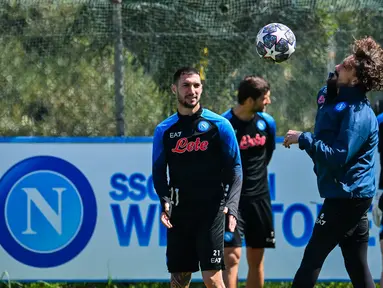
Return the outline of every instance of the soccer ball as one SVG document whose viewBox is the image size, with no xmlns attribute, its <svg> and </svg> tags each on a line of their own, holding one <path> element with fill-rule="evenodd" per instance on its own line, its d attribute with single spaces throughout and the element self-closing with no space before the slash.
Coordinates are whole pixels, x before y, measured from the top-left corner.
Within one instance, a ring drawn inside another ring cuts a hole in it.
<svg viewBox="0 0 383 288">
<path fill-rule="evenodd" d="M 261 29 L 259 31 L 256 38 L 256 50 L 259 56 L 264 59 L 268 59 L 274 62 L 280 63 L 285 61 L 289 59 L 295 50 L 296 44 L 296 38 L 294 34 L 290 28 L 285 25 L 278 23 L 272 23 L 265 26 Z"/>
</svg>

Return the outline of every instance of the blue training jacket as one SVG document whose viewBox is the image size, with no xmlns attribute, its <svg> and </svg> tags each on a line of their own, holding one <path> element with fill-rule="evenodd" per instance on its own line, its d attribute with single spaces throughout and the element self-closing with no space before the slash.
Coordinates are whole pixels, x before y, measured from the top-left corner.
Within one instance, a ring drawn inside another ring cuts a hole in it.
<svg viewBox="0 0 383 288">
<path fill-rule="evenodd" d="M 314 134 L 307 132 L 302 133 L 299 139 L 299 148 L 306 151 L 314 163 L 314 171 L 317 176 L 317 184 L 321 198 L 369 198 L 375 195 L 375 155 L 379 139 L 378 121 L 365 94 L 357 88 L 351 87 L 341 87 L 338 96 L 334 99 L 327 99 L 327 88 L 323 87 L 319 92 L 317 98 L 318 106 Z"/>
</svg>

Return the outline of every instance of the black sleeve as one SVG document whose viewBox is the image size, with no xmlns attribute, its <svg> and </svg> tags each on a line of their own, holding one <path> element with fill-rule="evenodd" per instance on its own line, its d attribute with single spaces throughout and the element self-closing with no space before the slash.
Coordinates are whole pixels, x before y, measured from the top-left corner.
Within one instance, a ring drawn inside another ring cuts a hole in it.
<svg viewBox="0 0 383 288">
<path fill-rule="evenodd" d="M 266 161 L 267 165 L 269 164 L 272 158 L 272 156 L 276 146 L 276 136 L 275 129 L 269 129 L 271 130 L 270 132 L 268 141 L 266 143 L 266 151 L 267 159 Z"/>
<path fill-rule="evenodd" d="M 168 184 L 167 171 L 167 163 L 166 156 L 164 148 L 163 139 L 163 132 L 161 128 L 157 127 L 155 131 L 153 140 L 152 161 L 152 172 L 153 184 L 156 192 L 159 196 L 161 204 L 163 211 L 165 202 L 170 204 L 170 193 Z"/>
<path fill-rule="evenodd" d="M 237 218 L 238 208 L 242 185 L 242 166 L 239 147 L 233 127 L 227 119 L 224 119 L 219 127 L 221 144 L 223 155 L 224 171 L 225 179 L 222 181 L 229 186 L 227 197 L 226 207 L 228 208 L 228 214 L 230 214 Z"/>
<path fill-rule="evenodd" d="M 266 144 L 266 154 L 267 158 L 266 161 L 267 165 L 270 163 L 273 153 L 276 147 L 276 124 L 274 118 L 266 112 L 259 113 L 264 119 L 267 123 L 269 133 L 268 138 Z"/>
</svg>

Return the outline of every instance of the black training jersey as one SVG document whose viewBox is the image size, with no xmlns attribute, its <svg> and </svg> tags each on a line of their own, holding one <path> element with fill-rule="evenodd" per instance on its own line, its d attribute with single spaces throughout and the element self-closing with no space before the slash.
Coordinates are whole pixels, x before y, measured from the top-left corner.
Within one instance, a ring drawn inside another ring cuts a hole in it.
<svg viewBox="0 0 383 288">
<path fill-rule="evenodd" d="M 236 140 L 234 130 L 227 119 L 206 109 L 201 108 L 198 112 L 191 116 L 187 116 L 176 113 L 165 120 L 156 127 L 153 140 L 152 171 L 154 187 L 163 204 L 170 201 L 173 205 L 182 205 L 186 203 L 206 202 L 220 199 L 225 200 L 230 213 L 236 217 L 242 182 L 242 171 L 239 147 Z M 227 184 L 230 191 L 224 191 Z"/>
<path fill-rule="evenodd" d="M 243 121 L 234 115 L 232 108 L 222 115 L 230 121 L 235 131 L 241 154 L 241 158 L 243 170 L 243 175 L 242 196 L 263 197 L 269 193 L 268 184 L 268 176 L 267 167 L 270 161 L 275 148 L 276 126 L 274 119 L 268 113 L 256 113 L 253 119 L 249 121 Z"/>
</svg>

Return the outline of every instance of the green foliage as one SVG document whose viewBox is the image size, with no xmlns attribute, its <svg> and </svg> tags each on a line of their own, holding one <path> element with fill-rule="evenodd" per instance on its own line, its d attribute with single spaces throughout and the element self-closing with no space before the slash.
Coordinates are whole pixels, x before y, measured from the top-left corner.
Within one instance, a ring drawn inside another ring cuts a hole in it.
<svg viewBox="0 0 383 288">
<path fill-rule="evenodd" d="M 150 136 L 158 123 L 175 112 L 176 102 L 169 89 L 174 71 L 181 66 L 190 65 L 199 68 L 204 78 L 203 106 L 220 114 L 235 104 L 237 84 L 247 74 L 258 74 L 270 81 L 272 89 L 272 104 L 267 110 L 277 121 L 277 134 L 282 135 L 289 129 L 311 130 L 313 125 L 316 109 L 316 93 L 324 85 L 328 69 L 334 69 L 327 52 L 330 44 L 336 48 L 336 63 L 345 57 L 354 38 L 371 35 L 382 44 L 383 14 L 381 1 L 369 1 L 358 5 L 347 0 L 337 1 L 335 6 L 327 6 L 325 1 L 312 1 L 312 5 L 271 2 L 267 6 L 248 0 L 229 0 L 224 3 L 216 0 L 206 0 L 202 6 L 193 0 L 162 0 L 140 1 L 124 0 L 121 9 L 121 28 L 124 47 L 123 51 L 124 73 L 123 83 L 125 135 L 138 136 Z M 56 1 L 52 3 L 41 1 L 4 1 L 0 2 L 0 117 L 0 134 L 5 135 L 86 136 L 116 136 L 115 93 L 115 78 L 114 47 L 118 22 L 115 14 L 117 7 L 109 1 Z M 281 64 L 274 64 L 259 58 L 255 51 L 255 38 L 259 28 L 271 22 L 284 23 L 292 29 L 297 39 L 297 48 L 291 59 Z M 379 97 L 380 93 L 370 93 L 371 100 Z"/>
</svg>

